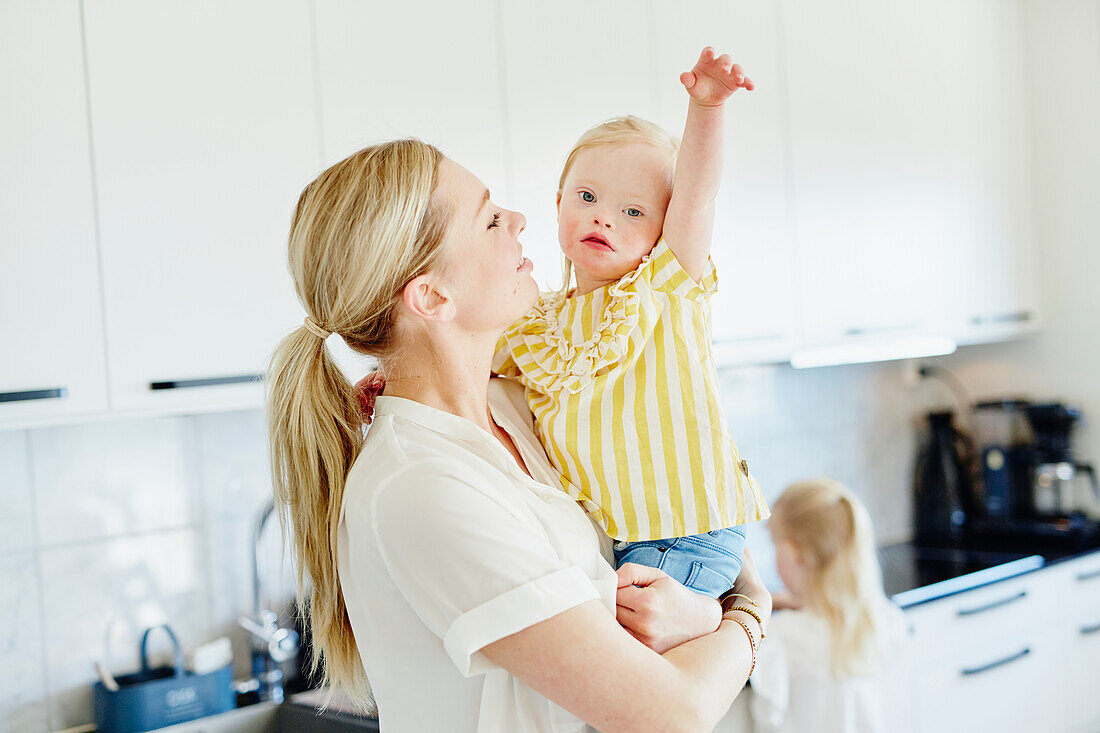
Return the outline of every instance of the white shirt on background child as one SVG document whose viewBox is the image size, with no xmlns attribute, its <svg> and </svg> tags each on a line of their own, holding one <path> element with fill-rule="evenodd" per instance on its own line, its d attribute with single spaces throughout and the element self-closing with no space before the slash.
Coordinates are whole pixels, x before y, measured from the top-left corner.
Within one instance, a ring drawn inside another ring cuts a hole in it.
<svg viewBox="0 0 1100 733">
<path fill-rule="evenodd" d="M 896 691 L 897 672 L 907 644 L 909 624 L 903 612 L 891 602 L 882 610 L 883 664 L 877 672 L 869 676 L 837 679 L 831 672 L 831 640 L 828 626 L 824 616 L 808 610 L 782 610 L 774 613 L 752 677 L 750 709 L 756 733 L 884 733 L 896 729 L 888 724 L 886 714 L 905 715 L 893 702 Z"/>
</svg>

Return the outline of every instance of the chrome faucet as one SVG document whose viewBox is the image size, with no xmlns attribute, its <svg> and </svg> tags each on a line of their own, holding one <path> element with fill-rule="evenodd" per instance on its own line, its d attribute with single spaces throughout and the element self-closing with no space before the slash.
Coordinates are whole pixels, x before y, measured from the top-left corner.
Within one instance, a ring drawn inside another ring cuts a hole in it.
<svg viewBox="0 0 1100 733">
<path fill-rule="evenodd" d="M 257 692 L 261 701 L 269 700 L 280 704 L 284 699 L 283 673 L 279 665 L 297 655 L 299 650 L 299 635 L 295 630 L 279 627 L 277 613 L 262 607 L 258 553 L 259 544 L 266 524 L 274 510 L 274 500 L 268 500 L 259 513 L 252 535 L 252 561 L 253 617 L 239 617 L 238 624 L 251 634 L 251 655 L 252 677 L 236 686 L 238 692 Z"/>
</svg>

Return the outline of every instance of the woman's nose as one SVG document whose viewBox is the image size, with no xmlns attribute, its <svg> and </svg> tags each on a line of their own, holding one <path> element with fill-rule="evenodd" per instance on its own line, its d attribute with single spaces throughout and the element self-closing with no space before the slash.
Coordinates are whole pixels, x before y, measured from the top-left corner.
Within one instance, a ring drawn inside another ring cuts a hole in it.
<svg viewBox="0 0 1100 733">
<path fill-rule="evenodd" d="M 526 217 L 521 213 L 516 211 L 512 211 L 511 214 L 513 228 L 515 232 L 515 236 L 518 236 L 521 232 L 525 230 L 526 224 Z"/>
</svg>

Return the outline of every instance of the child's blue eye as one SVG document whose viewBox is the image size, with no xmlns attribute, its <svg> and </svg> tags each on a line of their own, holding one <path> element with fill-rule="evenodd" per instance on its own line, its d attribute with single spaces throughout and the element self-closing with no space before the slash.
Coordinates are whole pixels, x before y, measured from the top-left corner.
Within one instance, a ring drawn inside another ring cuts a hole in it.
<svg viewBox="0 0 1100 733">
<path fill-rule="evenodd" d="M 588 203 L 591 203 L 595 202 L 595 196 L 591 192 L 585 191 L 581 191 L 580 194 L 582 200 Z"/>
<path fill-rule="evenodd" d="M 642 214 L 642 212 L 636 208 L 630 207 L 624 210 L 626 214 L 631 217 L 640 217 Z"/>
<path fill-rule="evenodd" d="M 488 228 L 489 229 L 499 226 L 499 223 L 501 215 L 499 212 L 493 214 L 493 218 Z"/>
</svg>

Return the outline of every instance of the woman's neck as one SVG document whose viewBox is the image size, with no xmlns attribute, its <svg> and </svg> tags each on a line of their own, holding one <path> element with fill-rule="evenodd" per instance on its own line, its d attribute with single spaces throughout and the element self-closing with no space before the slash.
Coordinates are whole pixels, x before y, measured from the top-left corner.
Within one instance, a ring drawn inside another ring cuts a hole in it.
<svg viewBox="0 0 1100 733">
<path fill-rule="evenodd" d="M 436 342 L 430 344 L 412 345 L 404 349 L 400 357 L 387 364 L 385 370 L 386 385 L 382 394 L 409 399 L 467 419 L 491 433 L 491 419 L 488 409 L 488 381 L 490 377 L 493 344 L 486 344 L 478 349 L 468 342 L 461 344 L 452 341 Z"/>
</svg>

